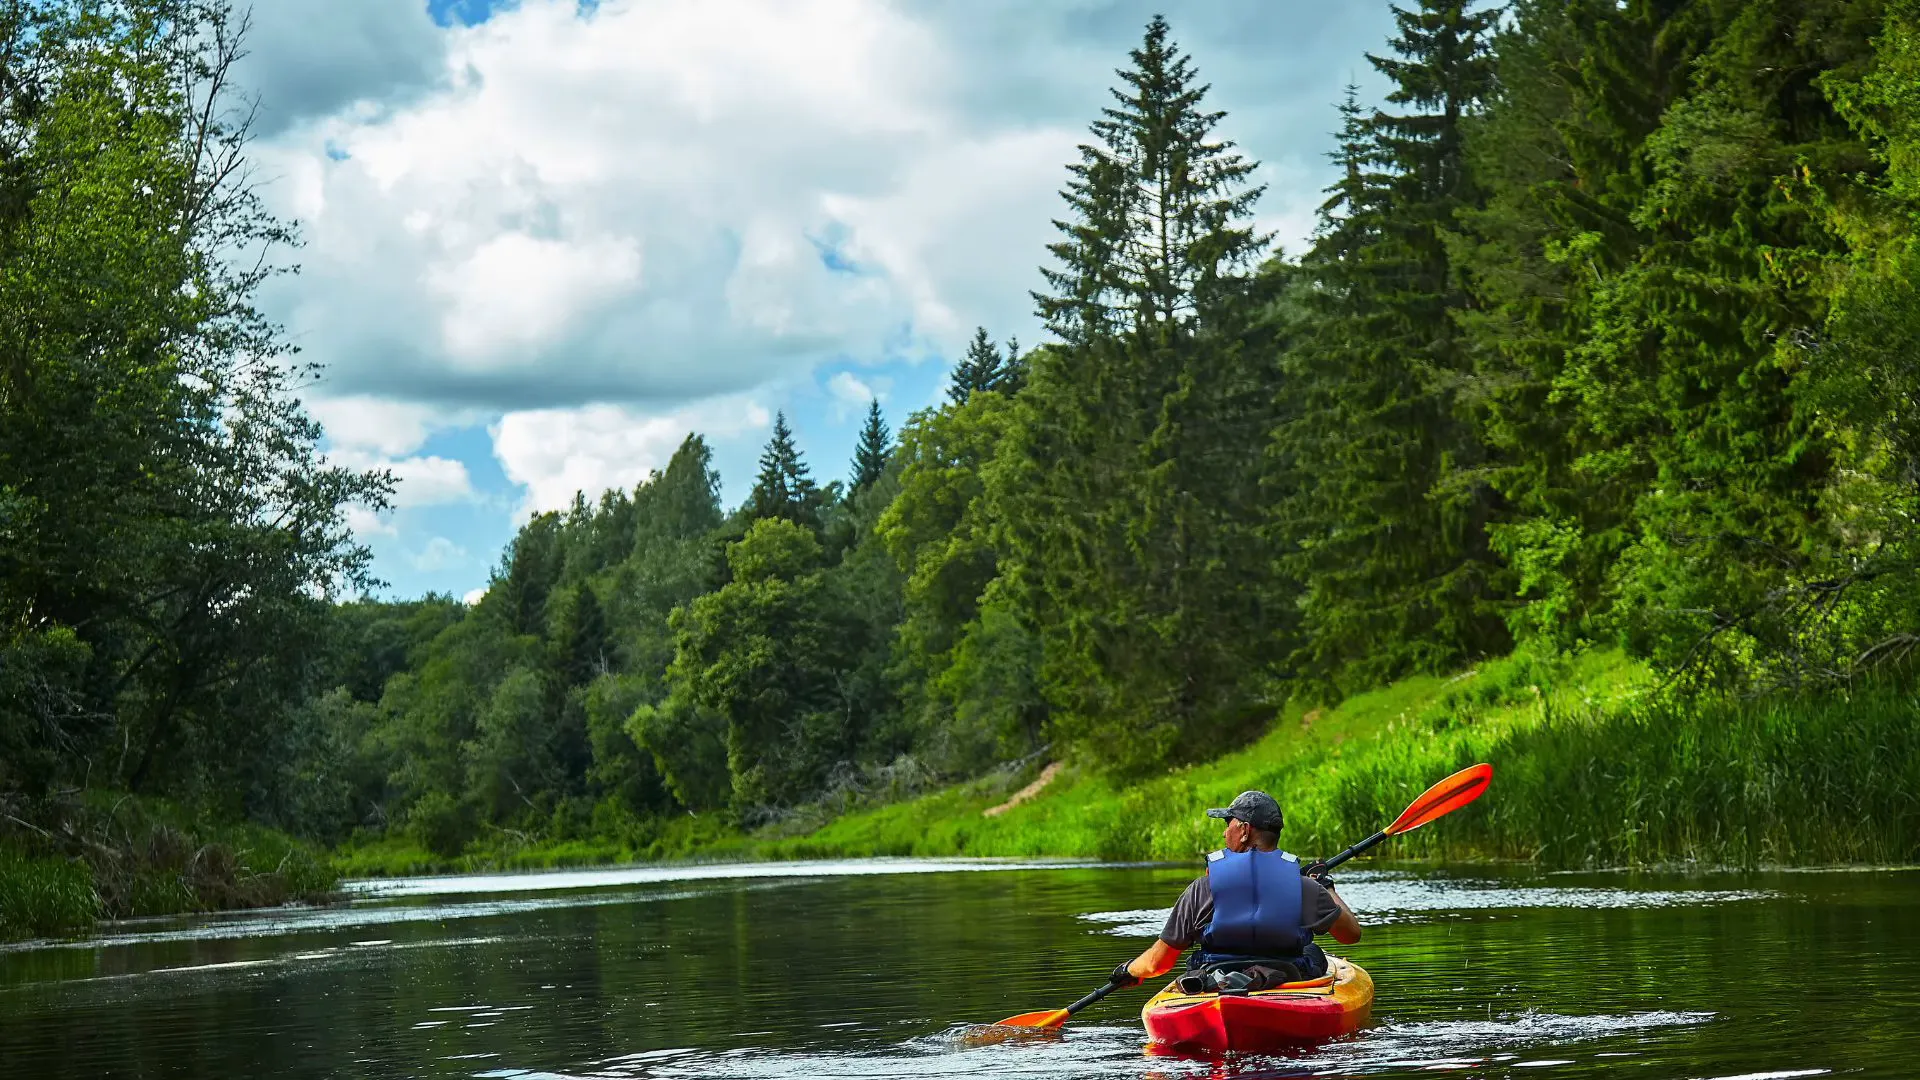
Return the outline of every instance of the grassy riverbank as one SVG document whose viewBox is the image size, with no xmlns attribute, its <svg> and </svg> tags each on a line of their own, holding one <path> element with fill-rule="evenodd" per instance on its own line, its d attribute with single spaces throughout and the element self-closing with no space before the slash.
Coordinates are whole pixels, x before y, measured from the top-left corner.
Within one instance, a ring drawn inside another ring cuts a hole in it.
<svg viewBox="0 0 1920 1080">
<path fill-rule="evenodd" d="M 1389 822 L 1423 787 L 1459 766 L 1485 760 L 1497 765 L 1490 795 L 1441 824 L 1396 840 L 1393 856 L 1528 860 L 1551 866 L 1604 866 L 1690 862 L 1737 865 L 1913 862 L 1920 858 L 1920 701 L 1912 690 L 1868 689 L 1847 697 L 1677 704 L 1654 694 L 1644 673 L 1615 657 L 1597 654 L 1555 671 L 1520 659 L 1503 661 L 1454 679 L 1412 679 L 1317 714 L 1292 712 L 1262 741 L 1240 752 L 1131 787 L 1119 787 L 1092 776 L 1063 777 L 1038 798 L 990 819 L 981 815 L 992 799 L 962 789 L 840 820 L 811 836 L 766 844 L 762 853 L 776 857 L 880 854 L 1188 858 L 1216 844 L 1217 826 L 1199 814 L 1249 786 L 1279 793 L 1289 816 L 1285 845 L 1308 855 L 1329 853 Z"/>
<path fill-rule="evenodd" d="M 1290 708 L 1258 742 L 1215 760 L 1127 786 L 1069 767 L 1026 802 L 989 817 L 1038 767 L 839 817 L 797 836 L 793 825 L 743 838 L 714 815 L 637 826 L 628 835 L 547 845 L 501 838 L 450 861 L 400 839 L 382 840 L 338 853 L 337 864 L 347 876 L 550 867 L 652 860 L 964 855 L 1187 859 L 1215 845 L 1218 827 L 1199 813 L 1250 787 L 1280 794 L 1289 816 L 1285 844 L 1305 854 L 1329 853 L 1390 821 L 1426 785 L 1465 763 L 1492 761 L 1498 770 L 1492 794 L 1443 823 L 1394 842 L 1392 856 L 1532 861 L 1551 866 L 1892 863 L 1920 861 L 1920 697 L 1910 690 L 1871 687 L 1847 697 L 1683 704 L 1658 695 L 1646 671 L 1614 654 L 1596 653 L 1553 664 L 1513 657 L 1453 677 L 1415 677 L 1323 709 Z"/>
<path fill-rule="evenodd" d="M 297 900 L 319 900 L 332 893 L 340 877 L 321 851 L 272 830 L 248 824 L 210 825 L 172 805 L 98 792 L 79 798 L 8 810 L 7 829 L 0 832 L 0 940 L 80 933 L 92 927 L 96 920 L 270 906 Z"/>
</svg>

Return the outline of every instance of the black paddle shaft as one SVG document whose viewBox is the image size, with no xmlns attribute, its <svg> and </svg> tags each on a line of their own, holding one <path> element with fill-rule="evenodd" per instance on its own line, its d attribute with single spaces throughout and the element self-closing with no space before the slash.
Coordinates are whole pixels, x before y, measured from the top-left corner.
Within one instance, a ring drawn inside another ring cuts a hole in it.
<svg viewBox="0 0 1920 1080">
<path fill-rule="evenodd" d="M 1319 867 L 1322 872 L 1329 870 L 1369 850 L 1386 839 L 1390 834 L 1382 830 L 1351 846 L 1332 858 L 1324 861 Z"/>
<path fill-rule="evenodd" d="M 1119 987 L 1117 983 L 1109 982 L 1078 1000 L 1066 1008 L 1065 1012 L 1069 1017 L 1076 1014 L 1084 1008 L 1102 999 Z"/>
</svg>

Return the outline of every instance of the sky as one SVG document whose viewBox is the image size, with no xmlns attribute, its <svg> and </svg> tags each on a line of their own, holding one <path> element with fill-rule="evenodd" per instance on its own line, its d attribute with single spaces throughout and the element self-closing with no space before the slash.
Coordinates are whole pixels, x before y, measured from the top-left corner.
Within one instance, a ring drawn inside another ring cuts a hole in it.
<svg viewBox="0 0 1920 1080">
<path fill-rule="evenodd" d="M 323 377 L 303 393 L 332 462 L 391 470 L 398 482 L 392 510 L 350 514 L 388 597 L 476 596 L 527 516 L 641 482 L 693 431 L 709 440 L 729 506 L 745 496 L 776 411 L 785 411 L 816 480 L 842 479 L 870 399 L 893 427 L 942 398 L 947 372 L 977 326 L 1032 347 L 1045 339 L 1032 307 L 1068 166 L 1149 18 L 1161 10 L 1226 115 L 1219 132 L 1260 163 L 1258 224 L 1292 252 L 1308 239 L 1330 170 L 1336 103 L 1350 81 L 1373 103 L 1385 92 L 1364 54 L 1383 51 L 1394 25 L 1386 0 L 1045 0 L 274 0 L 256 5 L 240 84 L 259 100 L 253 161 L 270 208 L 297 224 L 302 244 L 259 301 Z"/>
</svg>

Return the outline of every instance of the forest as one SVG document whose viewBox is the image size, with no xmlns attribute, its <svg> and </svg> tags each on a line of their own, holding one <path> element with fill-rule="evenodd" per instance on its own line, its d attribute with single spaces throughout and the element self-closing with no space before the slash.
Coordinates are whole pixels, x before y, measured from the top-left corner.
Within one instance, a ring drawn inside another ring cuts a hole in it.
<svg viewBox="0 0 1920 1080">
<path fill-rule="evenodd" d="M 1257 162 L 1224 137 L 1203 76 L 1164 19 L 1149 23 L 1066 176 L 1036 307 L 1048 339 L 1027 351 L 982 327 L 952 371 L 947 400 L 889 427 L 876 402 L 851 463 L 807 462 L 779 417 L 746 500 L 729 508 L 699 433 L 634 490 L 589 493 L 520 527 L 480 600 L 373 601 L 369 558 L 344 525 L 348 505 L 383 506 L 392 478 L 333 467 L 298 399 L 305 369 L 251 300 L 271 266 L 248 256 L 295 237 L 246 184 L 244 117 L 222 109 L 238 23 L 223 7 L 181 0 L 6 5 L 0 139 L 0 839 L 0 883 L 68 863 L 106 882 L 129 847 L 147 852 L 100 910 L 138 911 L 141 880 L 203 882 L 217 829 L 246 829 L 287 868 L 291 850 L 403 848 L 437 858 L 612 838 L 637 857 L 671 856 L 747 834 L 798 835 L 845 813 L 1060 759 L 1120 790 L 1255 746 L 1288 708 L 1330 707 L 1405 678 L 1618 653 L 1651 673 L 1672 716 L 1714 706 L 1829 717 L 1857 696 L 1906 693 L 1920 615 L 1920 3 L 1915 0 L 1429 0 L 1396 8 L 1397 34 L 1365 57 L 1392 88 L 1381 102 L 1332 88 L 1326 114 L 1339 139 L 1311 245 L 1285 253 L 1255 227 Z M 1912 730 L 1911 698 L 1880 709 L 1888 733 Z"/>
</svg>

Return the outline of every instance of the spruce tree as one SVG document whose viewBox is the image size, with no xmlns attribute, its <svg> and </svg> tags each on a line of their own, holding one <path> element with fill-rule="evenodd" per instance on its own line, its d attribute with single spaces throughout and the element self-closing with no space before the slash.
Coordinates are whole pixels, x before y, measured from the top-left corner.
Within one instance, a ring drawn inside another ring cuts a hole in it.
<svg viewBox="0 0 1920 1080">
<path fill-rule="evenodd" d="M 1562 386 L 1568 358 L 1591 333 L 1594 303 L 1651 239 L 1632 218 L 1652 178 L 1646 140 L 1688 87 L 1688 72 L 1712 30 L 1702 10 L 1656 0 L 1524 0 L 1513 8 L 1513 27 L 1501 38 L 1497 84 L 1486 115 L 1469 134 L 1468 165 L 1485 195 L 1484 207 L 1462 211 L 1456 267 L 1474 301 L 1456 315 L 1474 359 L 1470 391 L 1479 400 L 1489 479 L 1511 506 L 1506 519 L 1490 528 L 1490 541 L 1512 566 L 1517 602 L 1507 617 L 1517 634 L 1569 644 L 1596 636 L 1608 571 L 1632 538 L 1632 502 L 1646 475 L 1605 477 L 1588 466 L 1609 456 L 1609 439 L 1585 420 Z"/>
<path fill-rule="evenodd" d="M 779 518 L 817 528 L 820 494 L 794 441 L 783 411 L 776 414 L 772 435 L 759 461 L 759 472 L 747 502 L 748 519 Z"/>
<path fill-rule="evenodd" d="M 998 390 L 1006 372 L 1006 365 L 998 349 L 989 339 L 985 327 L 979 327 L 969 345 L 966 353 L 955 366 L 947 392 L 950 402 L 956 405 L 964 404 L 974 392 Z"/>
<path fill-rule="evenodd" d="M 1282 411 L 1287 418 L 1275 433 L 1275 465 L 1283 474 L 1273 533 L 1289 575 L 1305 584 L 1303 642 L 1294 659 L 1302 675 L 1361 686 L 1411 670 L 1436 670 L 1507 647 L 1497 608 L 1501 568 L 1487 545 L 1487 527 L 1498 506 L 1485 477 L 1476 418 L 1462 389 L 1471 366 L 1453 318 L 1469 304 L 1450 261 L 1455 216 L 1477 198 L 1464 164 L 1464 126 L 1491 87 L 1491 66 L 1486 39 L 1496 15 L 1467 12 L 1460 0 L 1429 0 L 1414 12 L 1396 7 L 1395 57 L 1369 57 L 1397 85 L 1388 102 L 1413 108 L 1404 113 L 1363 115 L 1349 90 L 1335 161 L 1341 170 L 1322 212 L 1322 229 L 1305 261 L 1309 325 L 1289 350 Z"/>
<path fill-rule="evenodd" d="M 1012 569 L 1043 647 L 1059 731 L 1117 770 L 1131 773 L 1195 754 L 1261 707 L 1258 681 L 1268 664 L 1271 562 L 1257 534 L 1262 437 L 1272 422 L 1264 354 L 1247 346 L 1249 267 L 1265 245 L 1248 221 L 1258 189 L 1246 183 L 1255 165 L 1212 134 L 1222 114 L 1202 108 L 1205 92 L 1188 57 L 1171 45 L 1165 20 L 1154 18 L 1094 130 L 1098 145 L 1083 146 L 1063 195 L 1071 212 L 1045 275 L 1051 291 L 1035 295 L 1039 313 L 1061 344 L 1038 351 L 1025 393 L 1027 421 L 1009 435 L 1005 466 L 994 471 L 1007 518 Z"/>
<path fill-rule="evenodd" d="M 1148 25 L 1142 46 L 1129 53 L 1134 66 L 1117 72 L 1127 87 L 1110 91 L 1115 101 L 1091 127 L 1101 145 L 1082 145 L 1064 196 L 1072 220 L 1054 222 L 1065 238 L 1048 246 L 1060 266 L 1042 269 L 1051 292 L 1033 294 L 1049 329 L 1069 344 L 1085 344 L 1123 333 L 1139 333 L 1155 327 L 1188 329 L 1221 287 L 1256 259 L 1267 242 L 1250 228 L 1251 209 L 1264 188 L 1246 184 L 1256 165 L 1233 151 L 1233 144 L 1212 139 L 1222 113 L 1201 110 L 1207 87 L 1199 83 L 1190 59 L 1169 42 L 1167 21 L 1157 15 Z"/>
<path fill-rule="evenodd" d="M 1558 382 L 1586 425 L 1602 435 L 1609 452 L 1590 455 L 1590 476 L 1634 488 L 1630 542 L 1606 569 L 1605 600 L 1631 648 L 1664 663 L 1705 661 L 1716 677 L 1743 678 L 1753 647 L 1746 630 L 1726 632 L 1808 571 L 1807 555 L 1823 538 L 1822 518 L 1833 500 L 1835 432 L 1814 410 L 1800 405 L 1808 367 L 1795 341 L 1826 314 L 1828 289 L 1819 272 L 1844 249 L 1816 207 L 1849 194 L 1862 154 L 1854 135 L 1808 79 L 1838 56 L 1861 55 L 1875 27 L 1864 5 L 1814 0 L 1806 3 L 1753 3 L 1728 9 L 1710 44 L 1693 62 L 1688 93 L 1668 109 L 1645 143 L 1650 181 L 1631 215 L 1647 242 L 1595 295 L 1590 327 Z"/>
<path fill-rule="evenodd" d="M 852 461 L 852 481 L 850 494 L 865 490 L 881 477 L 886 468 L 891 452 L 891 434 L 882 416 L 877 399 L 872 399 L 864 422 Z"/>
<path fill-rule="evenodd" d="M 1016 395 L 1026 384 L 1030 364 L 1020 353 L 1017 338 L 1010 338 L 1006 347 L 1004 368 L 994 388 L 999 392 L 1008 396 Z"/>
</svg>

